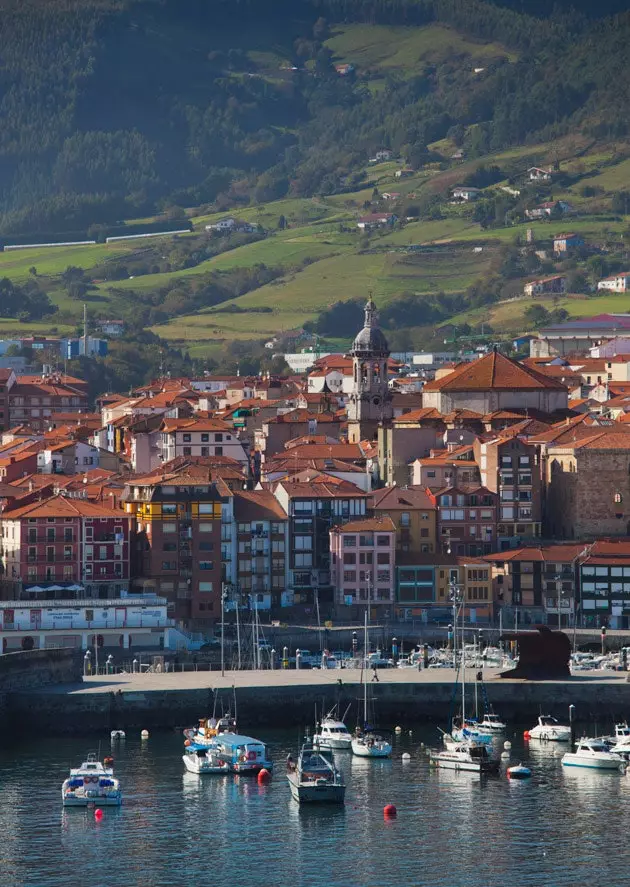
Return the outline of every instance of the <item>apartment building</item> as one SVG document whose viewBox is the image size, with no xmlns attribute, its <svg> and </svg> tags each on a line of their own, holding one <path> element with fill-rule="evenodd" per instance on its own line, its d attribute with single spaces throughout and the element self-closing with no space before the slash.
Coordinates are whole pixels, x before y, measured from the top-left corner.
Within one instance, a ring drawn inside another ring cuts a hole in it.
<svg viewBox="0 0 630 887">
<path fill-rule="evenodd" d="M 495 550 L 497 522 L 498 495 L 480 485 L 466 485 L 462 484 L 457 487 L 450 487 L 434 492 L 428 491 L 428 496 L 437 507 L 437 531 L 438 545 L 444 553 L 448 553 L 478 557 Z"/>
<path fill-rule="evenodd" d="M 373 492 L 370 505 L 376 518 L 388 518 L 392 520 L 396 533 L 395 546 L 397 554 L 435 553 L 437 544 L 437 511 L 435 503 L 431 500 L 423 487 L 408 486 L 406 487 L 386 487 Z"/>
<path fill-rule="evenodd" d="M 234 492 L 233 497 L 234 522 L 236 529 L 236 552 L 235 593 L 232 597 L 242 605 L 247 602 L 251 608 L 266 611 L 276 610 L 293 604 L 293 595 L 289 588 L 289 575 L 288 566 L 289 540 L 287 515 L 277 498 L 268 490 Z"/>
<path fill-rule="evenodd" d="M 176 419 L 165 419 L 161 427 L 160 454 L 162 462 L 169 462 L 178 457 L 202 457 L 227 456 L 243 464 L 247 464 L 248 456 L 240 440 L 228 424 L 218 419 L 200 418 L 180 418 Z"/>
<path fill-rule="evenodd" d="M 474 450 L 480 469 L 481 483 L 492 492 L 498 494 L 497 543 L 499 549 L 504 550 L 518 545 L 527 540 L 540 537 L 542 517 L 542 481 L 539 449 L 514 435 L 507 434 L 491 440 L 476 440 Z"/>
<path fill-rule="evenodd" d="M 342 617 L 356 619 L 368 609 L 371 619 L 388 618 L 393 614 L 395 595 L 395 543 L 396 529 L 390 517 L 368 518 L 351 521 L 331 528 L 330 537 L 331 577 L 335 595 L 335 610 Z"/>
<path fill-rule="evenodd" d="M 294 603 L 309 608 L 319 606 L 322 611 L 332 613 L 334 604 L 333 586 L 331 582 L 330 541 L 330 530 L 335 525 L 366 516 L 366 505 L 368 496 L 353 484 L 344 481 L 332 484 L 323 479 L 318 482 L 278 482 L 273 493 L 288 516 L 289 526 L 289 581 L 294 593 Z"/>
<path fill-rule="evenodd" d="M 2 541 L 2 567 L 6 597 L 10 599 L 31 598 L 43 594 L 64 596 L 68 590 L 80 590 L 88 597 L 102 598 L 119 597 L 128 590 L 130 581 L 130 519 L 124 512 L 86 500 L 57 495 L 47 499 L 4 511 L 0 523 L 0 533 Z"/>
<path fill-rule="evenodd" d="M 180 466 L 167 466 L 148 475 L 131 479 L 126 485 L 122 498 L 127 513 L 132 516 L 135 524 L 134 577 L 133 590 L 158 593 L 168 600 L 169 615 L 187 627 L 208 631 L 221 617 L 221 584 L 222 580 L 221 549 L 222 506 L 226 499 L 220 492 L 211 468 L 185 462 Z"/>
<path fill-rule="evenodd" d="M 79 387 L 67 381 L 60 374 L 47 377 L 21 377 L 11 387 L 8 394 L 9 406 L 9 418 L 11 425 L 27 422 L 35 430 L 45 430 L 48 426 L 48 420 L 53 413 L 60 412 L 77 414 L 88 410 L 88 398 L 82 382 Z"/>
</svg>

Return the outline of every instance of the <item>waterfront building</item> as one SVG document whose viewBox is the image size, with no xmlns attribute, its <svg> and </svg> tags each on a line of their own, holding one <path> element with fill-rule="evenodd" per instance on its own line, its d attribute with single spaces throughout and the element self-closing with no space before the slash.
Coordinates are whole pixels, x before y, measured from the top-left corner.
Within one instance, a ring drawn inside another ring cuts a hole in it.
<svg viewBox="0 0 630 887">
<path fill-rule="evenodd" d="M 349 521 L 331 528 L 330 537 L 331 578 L 335 593 L 335 610 L 342 617 L 356 619 L 367 609 L 371 619 L 387 619 L 393 615 L 395 595 L 395 579 L 394 572 L 396 527 L 390 517 L 383 516 Z"/>
<path fill-rule="evenodd" d="M 531 546 L 493 554 L 483 557 L 492 567 L 495 590 L 498 606 L 503 609 L 506 620 L 515 620 L 517 611 L 519 621 L 526 624 L 539 622 L 557 626 L 568 626 L 573 624 L 576 607 L 576 591 L 579 578 L 579 558 L 587 546 L 583 544 L 568 543 Z"/>
<path fill-rule="evenodd" d="M 164 598 L 149 596 L 130 596 L 104 599 L 68 596 L 68 599 L 10 600 L 0 602 L 0 649 L 2 653 L 31 649 L 78 648 L 94 652 L 95 648 L 103 649 L 102 667 L 109 651 L 121 651 L 133 648 L 144 651 L 153 650 L 157 653 L 165 649 L 175 649 L 185 645 L 186 639 L 167 616 L 167 602 Z"/>
<path fill-rule="evenodd" d="M 36 599 L 43 594 L 64 596 L 67 589 L 80 587 L 87 596 L 107 598 L 119 596 L 128 590 L 130 581 L 130 519 L 124 512 L 87 500 L 56 495 L 42 501 L 38 500 L 3 511 L 0 523 L 2 545 L 3 597 L 9 599 Z"/>
<path fill-rule="evenodd" d="M 172 463 L 150 474 L 128 479 L 122 498 L 126 511 L 134 520 L 134 592 L 151 592 L 167 598 L 169 615 L 188 628 L 208 631 L 221 617 L 221 597 L 222 569 L 221 560 L 222 506 L 227 500 L 229 491 L 221 492 L 223 482 L 212 467 L 184 459 L 183 464 Z"/>
<path fill-rule="evenodd" d="M 459 595 L 463 607 L 465 620 L 470 624 L 491 622 L 495 615 L 495 604 L 492 579 L 492 568 L 483 559 L 436 552 L 435 554 L 419 555 L 402 555 L 397 557 L 396 580 L 396 613 L 398 618 L 419 620 L 425 623 L 438 623 L 444 625 L 453 622 L 453 591 Z"/>
<path fill-rule="evenodd" d="M 367 495 L 356 486 L 346 481 L 339 481 L 333 484 L 323 478 L 318 482 L 303 482 L 281 481 L 275 486 L 274 494 L 288 516 L 289 524 L 289 583 L 294 592 L 294 603 L 310 609 L 317 603 L 322 609 L 331 612 L 334 604 L 334 591 L 331 578 L 330 543 L 330 530 L 335 525 L 366 516 Z"/>
<path fill-rule="evenodd" d="M 236 528 L 234 552 L 236 566 L 232 599 L 238 606 L 244 604 L 262 611 L 276 610 L 293 604 L 293 595 L 289 588 L 289 575 L 288 566 L 289 540 L 287 515 L 277 498 L 268 490 L 233 492 L 234 524 Z"/>
<path fill-rule="evenodd" d="M 605 626 L 615 629 L 628 629 L 630 625 L 630 540 L 626 539 L 620 540 L 599 540 L 586 547 L 580 557 L 580 591 L 577 606 L 577 622 L 584 627 L 596 627 Z"/>
</svg>

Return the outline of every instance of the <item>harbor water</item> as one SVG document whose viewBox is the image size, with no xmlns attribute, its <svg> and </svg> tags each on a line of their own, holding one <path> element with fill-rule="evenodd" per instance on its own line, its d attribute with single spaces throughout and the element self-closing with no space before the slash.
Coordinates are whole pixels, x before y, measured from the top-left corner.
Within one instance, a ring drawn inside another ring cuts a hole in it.
<svg viewBox="0 0 630 887">
<path fill-rule="evenodd" d="M 33 740 L 2 749 L 0 765 L 0 882 L 3 887 L 172 887 L 202 883 L 233 887 L 385 885 L 430 885 L 434 887 L 491 887 L 594 884 L 619 885 L 627 883 L 625 849 L 630 818 L 630 776 L 561 767 L 560 758 L 568 746 L 552 743 L 524 746 L 521 729 L 507 733 L 513 743 L 511 762 L 526 762 L 535 774 L 529 782 L 511 783 L 505 776 L 487 777 L 434 769 L 420 743 L 438 744 L 435 728 L 417 728 L 396 738 L 392 760 L 368 760 L 338 751 L 336 759 L 348 783 L 345 808 L 301 808 L 291 799 L 285 775 L 285 756 L 298 750 L 298 732 L 255 731 L 267 745 L 276 767 L 272 782 L 262 786 L 252 777 L 200 777 L 184 771 L 181 734 L 154 732 L 146 742 L 135 735 L 111 745 L 108 735 L 101 740 L 100 755 L 112 752 L 125 799 L 121 809 L 107 809 L 99 822 L 91 811 L 61 808 L 61 781 L 98 745 L 94 739 Z M 393 802 L 399 812 L 395 819 L 383 818 L 383 806 Z M 401 760 L 404 751 L 412 755 L 409 763 Z"/>
</svg>

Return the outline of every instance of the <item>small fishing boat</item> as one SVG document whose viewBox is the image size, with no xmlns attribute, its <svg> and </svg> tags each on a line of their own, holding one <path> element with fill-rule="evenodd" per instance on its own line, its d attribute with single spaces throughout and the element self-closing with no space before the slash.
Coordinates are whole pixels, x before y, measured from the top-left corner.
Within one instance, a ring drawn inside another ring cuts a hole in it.
<svg viewBox="0 0 630 887">
<path fill-rule="evenodd" d="M 536 740 L 564 742 L 570 741 L 571 737 L 571 730 L 569 726 L 562 725 L 554 718 L 550 716 L 539 716 L 537 724 L 530 730 L 525 732 L 525 739 L 532 739 Z"/>
<path fill-rule="evenodd" d="M 487 711 L 478 726 L 483 729 L 495 733 L 505 732 L 507 725 L 501 721 L 498 715 L 490 711 Z"/>
<path fill-rule="evenodd" d="M 522 780 L 529 779 L 532 775 L 532 770 L 521 763 L 508 767 L 506 773 L 508 779 L 515 780 Z"/>
<path fill-rule="evenodd" d="M 479 773 L 497 773 L 499 769 L 499 760 L 493 758 L 485 744 L 468 741 L 464 741 L 442 751 L 431 751 L 430 756 L 431 763 L 440 768 L 447 769 L 469 771 Z"/>
<path fill-rule="evenodd" d="M 605 742 L 599 739 L 582 738 L 578 741 L 575 752 L 567 752 L 562 759 L 562 765 L 602 770 L 613 770 L 625 772 L 626 762 L 617 754 L 609 750 Z"/>
<path fill-rule="evenodd" d="M 122 796 L 118 779 L 114 778 L 112 768 L 104 766 L 97 758 L 96 754 L 91 752 L 79 768 L 71 769 L 69 778 L 64 781 L 62 787 L 62 802 L 64 807 L 86 807 L 89 805 L 102 806 L 120 806 L 122 802 Z"/>
<path fill-rule="evenodd" d="M 335 708 L 324 717 L 319 725 L 319 730 L 313 735 L 313 744 L 323 749 L 336 749 L 347 750 L 351 749 L 352 737 L 345 724 L 343 719 L 340 720 L 334 717 Z"/>
<path fill-rule="evenodd" d="M 257 774 L 262 768 L 270 771 L 274 768 L 272 762 L 268 759 L 265 745 L 257 739 L 236 733 L 225 732 L 217 734 L 211 747 L 217 754 L 219 759 L 225 763 L 231 772 L 239 774 Z"/>
<path fill-rule="evenodd" d="M 219 718 L 213 717 L 200 719 L 197 727 L 186 728 L 183 732 L 186 739 L 195 744 L 209 746 L 213 744 L 216 737 L 221 734 L 226 733 L 237 734 L 237 728 L 236 719 L 229 714 Z"/>
<path fill-rule="evenodd" d="M 306 740 L 301 749 L 296 764 L 289 755 L 287 761 L 287 777 L 293 799 L 300 803 L 323 803 L 344 804 L 346 786 L 342 775 L 335 765 L 333 752 L 313 745 L 312 741 Z"/>
<path fill-rule="evenodd" d="M 194 745 L 195 744 L 186 747 L 183 757 L 183 761 L 186 769 L 190 772 L 202 775 L 209 774 L 218 774 L 227 775 L 230 771 L 229 765 L 220 756 L 216 748 L 206 746 Z"/>
</svg>

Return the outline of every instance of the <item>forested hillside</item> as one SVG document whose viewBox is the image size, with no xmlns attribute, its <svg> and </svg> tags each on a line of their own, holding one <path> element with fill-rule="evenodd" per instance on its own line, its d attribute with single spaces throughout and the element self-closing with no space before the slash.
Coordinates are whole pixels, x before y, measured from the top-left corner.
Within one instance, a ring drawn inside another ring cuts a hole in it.
<svg viewBox="0 0 630 887">
<path fill-rule="evenodd" d="M 598 3 L 576 0 L 577 9 L 539 2 L 470 0 L 156 0 L 4 0 L 0 5 L 0 115 L 0 234 L 71 232 L 167 209 L 176 217 L 181 207 L 209 204 L 218 209 L 293 196 L 332 195 L 358 187 L 367 155 L 387 146 L 417 166 L 431 157 L 430 144 L 447 137 L 474 158 L 518 144 L 543 142 L 576 130 L 599 139 L 626 137 L 630 107 L 630 14 L 615 0 Z M 335 27 L 347 21 L 396 25 L 444 24 L 473 41 L 493 42 L 479 63 L 482 76 L 472 76 L 473 51 L 467 46 L 459 54 L 409 55 L 387 71 L 360 64 L 346 77 L 336 71 Z"/>
</svg>

